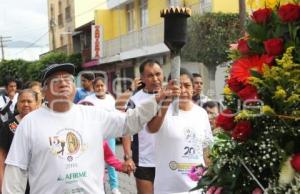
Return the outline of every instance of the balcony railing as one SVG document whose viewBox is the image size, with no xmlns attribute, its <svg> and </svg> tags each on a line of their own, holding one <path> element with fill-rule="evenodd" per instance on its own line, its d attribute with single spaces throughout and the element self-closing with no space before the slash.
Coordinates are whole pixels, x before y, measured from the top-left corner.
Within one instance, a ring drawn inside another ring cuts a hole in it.
<svg viewBox="0 0 300 194">
<path fill-rule="evenodd" d="M 127 4 L 133 1 L 134 0 L 107 0 L 107 5 L 108 9 L 112 9 L 118 7 L 122 5 Z"/>
<path fill-rule="evenodd" d="M 128 51 L 130 50 L 137 49 L 148 46 L 152 46 L 161 43 L 163 43 L 164 39 L 164 27 L 163 23 L 160 23 L 160 24 L 141 29 L 142 30 L 130 32 L 128 34 L 120 36 L 119 38 L 114 39 L 107 41 L 106 40 L 103 44 L 104 52 L 104 56 L 102 57 L 108 57 L 116 55 L 122 52 Z"/>
</svg>

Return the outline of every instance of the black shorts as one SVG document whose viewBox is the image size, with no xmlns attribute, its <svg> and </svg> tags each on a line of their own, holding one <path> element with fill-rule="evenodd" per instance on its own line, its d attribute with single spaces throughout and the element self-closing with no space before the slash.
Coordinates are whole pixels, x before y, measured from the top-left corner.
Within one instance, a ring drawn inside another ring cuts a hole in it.
<svg viewBox="0 0 300 194">
<path fill-rule="evenodd" d="M 152 182 L 152 183 L 154 182 L 155 174 L 155 167 L 143 167 L 137 166 L 137 167 L 134 173 L 134 176 L 139 179 L 143 180 L 147 180 Z"/>
</svg>

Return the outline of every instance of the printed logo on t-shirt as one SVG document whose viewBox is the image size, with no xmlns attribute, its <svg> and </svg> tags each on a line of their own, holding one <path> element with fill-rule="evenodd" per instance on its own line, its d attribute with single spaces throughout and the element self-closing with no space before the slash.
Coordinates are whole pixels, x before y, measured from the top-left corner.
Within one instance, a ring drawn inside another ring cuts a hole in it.
<svg viewBox="0 0 300 194">
<path fill-rule="evenodd" d="M 179 163 L 175 161 L 170 161 L 169 163 L 169 167 L 172 171 L 176 171 L 181 174 L 186 174 L 190 171 L 191 167 L 197 165 L 194 163 Z"/>
<path fill-rule="evenodd" d="M 61 174 L 57 179 L 57 181 L 65 181 L 66 183 L 70 182 L 74 182 L 79 180 L 79 179 L 87 177 L 87 173 L 86 171 L 83 171 L 79 172 L 71 172 L 64 175 L 62 176 Z"/>
<path fill-rule="evenodd" d="M 86 145 L 83 143 L 81 135 L 76 131 L 72 129 L 61 129 L 63 130 L 59 130 L 55 136 L 49 137 L 49 143 L 51 152 L 55 155 L 63 159 L 67 159 L 70 163 L 73 159 L 80 156 L 86 149 Z"/>
<path fill-rule="evenodd" d="M 200 153 L 201 145 L 200 138 L 198 137 L 194 130 L 188 128 L 184 130 L 185 142 L 185 144 L 183 148 L 183 153 L 182 158 L 193 159 L 199 159 L 200 156 L 201 158 L 201 151 Z"/>
<path fill-rule="evenodd" d="M 15 133 L 16 129 L 18 125 L 15 121 L 9 124 L 9 128 L 12 133 Z"/>
<path fill-rule="evenodd" d="M 63 190 L 63 194 L 81 194 L 86 193 L 84 189 L 81 187 L 76 187 L 78 188 L 66 189 L 65 190 L 64 192 Z"/>
</svg>

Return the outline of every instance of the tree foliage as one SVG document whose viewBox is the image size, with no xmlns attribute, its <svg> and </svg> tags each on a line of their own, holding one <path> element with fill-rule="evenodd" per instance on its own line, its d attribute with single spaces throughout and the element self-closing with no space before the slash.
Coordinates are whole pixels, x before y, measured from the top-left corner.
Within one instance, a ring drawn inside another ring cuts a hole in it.
<svg viewBox="0 0 300 194">
<path fill-rule="evenodd" d="M 228 50 L 229 44 L 233 43 L 240 36 L 239 19 L 238 14 L 216 13 L 207 13 L 203 15 L 195 15 L 190 18 L 188 24 L 188 39 L 187 43 L 182 52 L 182 56 L 184 60 L 191 61 L 195 61 L 202 62 L 208 65 L 217 65 L 228 60 L 226 50 Z"/>
<path fill-rule="evenodd" d="M 0 79 L 0 85 L 3 85 L 4 78 L 9 77 L 14 77 L 19 80 L 23 83 L 25 83 L 29 81 L 39 80 L 41 72 L 47 65 L 57 63 L 64 63 L 68 62 L 74 64 L 76 68 L 76 73 L 80 72 L 82 69 L 81 67 L 82 59 L 80 54 L 76 54 L 68 55 L 64 53 L 53 52 L 43 56 L 40 60 L 34 61 L 26 61 L 21 59 L 15 60 L 5 60 L 1 62 L 0 63 L 0 77 L 3 79 Z"/>
</svg>

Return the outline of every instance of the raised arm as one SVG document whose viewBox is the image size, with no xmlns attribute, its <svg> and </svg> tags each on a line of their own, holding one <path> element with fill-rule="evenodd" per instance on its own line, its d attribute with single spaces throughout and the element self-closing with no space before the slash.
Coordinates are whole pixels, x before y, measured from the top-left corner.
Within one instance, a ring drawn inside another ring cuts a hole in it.
<svg viewBox="0 0 300 194">
<path fill-rule="evenodd" d="M 148 122 L 147 126 L 148 130 L 150 133 L 154 133 L 158 132 L 161 127 L 163 122 L 168 109 L 169 105 L 171 101 L 171 99 L 165 99 L 165 101 L 163 102 L 161 107 L 159 111 L 156 115 L 156 116 L 152 118 L 150 122 Z"/>
<path fill-rule="evenodd" d="M 174 83 L 174 81 L 170 81 L 167 87 L 161 91 L 165 97 L 162 102 L 161 105 L 160 109 L 157 113 L 155 117 L 152 118 L 150 122 L 148 122 L 147 127 L 149 132 L 152 133 L 156 133 L 161 127 L 163 122 L 169 106 L 173 99 L 172 100 L 172 96 L 178 96 L 180 95 L 180 91 L 178 87 Z M 171 94 L 169 93 L 175 93 L 173 94 L 169 95 Z"/>
<path fill-rule="evenodd" d="M 159 108 L 159 104 L 163 102 L 163 100 L 170 98 L 171 99 L 176 96 L 180 96 L 180 91 L 179 87 L 175 85 L 170 82 L 167 90 L 163 90 L 156 95 L 143 102 L 142 104 L 132 109 L 127 110 L 126 114 L 119 112 L 110 112 L 109 114 L 103 115 L 106 119 L 104 129 L 110 129 L 105 131 L 104 132 L 104 139 L 115 137 L 138 133 L 144 126 L 147 123 L 154 117 L 157 115 Z"/>
</svg>

